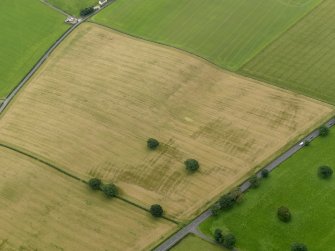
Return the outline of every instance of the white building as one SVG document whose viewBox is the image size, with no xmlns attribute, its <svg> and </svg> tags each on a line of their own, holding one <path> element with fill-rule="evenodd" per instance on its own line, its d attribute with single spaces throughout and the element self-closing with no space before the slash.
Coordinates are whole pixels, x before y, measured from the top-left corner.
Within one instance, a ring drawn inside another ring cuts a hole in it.
<svg viewBox="0 0 335 251">
<path fill-rule="evenodd" d="M 107 0 L 100 0 L 99 3 L 100 6 L 102 6 L 106 4 L 107 2 Z"/>
</svg>

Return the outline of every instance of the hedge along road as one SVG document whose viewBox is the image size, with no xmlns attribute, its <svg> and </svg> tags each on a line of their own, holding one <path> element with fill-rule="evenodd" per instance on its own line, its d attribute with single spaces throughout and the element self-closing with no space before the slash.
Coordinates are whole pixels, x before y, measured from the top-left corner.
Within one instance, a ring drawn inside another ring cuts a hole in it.
<svg viewBox="0 0 335 251">
<path fill-rule="evenodd" d="M 165 251 L 170 249 L 174 246 L 190 233 L 198 235 L 197 226 L 210 217 L 212 214 L 210 209 L 209 209 L 203 213 L 192 221 L 186 226 L 177 232 L 153 250 L 156 251 Z M 290 157 L 305 146 L 300 142 L 311 141 L 315 139 L 315 138 L 319 136 L 319 129 L 316 129 L 308 135 L 302 139 L 288 150 L 275 159 L 263 168 L 269 171 L 273 170 Z M 243 192 L 247 191 L 251 185 L 249 181 L 246 181 L 240 185 L 240 191 Z M 330 128 L 335 125 L 335 117 L 326 122 L 325 125 L 326 127 Z M 261 170 L 256 174 L 259 178 L 261 175 Z M 203 236 L 198 236 L 201 238 Z"/>
<path fill-rule="evenodd" d="M 78 19 L 78 22 L 72 26 L 54 43 L 44 54 L 29 72 L 20 82 L 12 92 L 1 102 L 1 99 L 0 102 L 0 114 L 3 112 L 16 95 L 28 81 L 32 76 L 41 66 L 44 62 L 60 43 L 75 29 L 82 23 L 108 6 L 116 0 L 110 0 L 108 3 L 103 6 L 98 10 L 87 16 L 81 19 Z"/>
</svg>

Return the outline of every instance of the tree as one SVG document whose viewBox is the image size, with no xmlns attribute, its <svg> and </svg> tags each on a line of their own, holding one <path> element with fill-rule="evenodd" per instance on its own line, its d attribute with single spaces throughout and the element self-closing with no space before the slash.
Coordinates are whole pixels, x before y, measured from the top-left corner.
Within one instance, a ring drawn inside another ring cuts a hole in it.
<svg viewBox="0 0 335 251">
<path fill-rule="evenodd" d="M 283 206 L 281 206 L 277 211 L 277 215 L 280 220 L 284 222 L 289 222 L 291 219 L 291 214 L 288 208 Z"/>
<path fill-rule="evenodd" d="M 258 175 L 254 175 L 250 177 L 249 181 L 250 183 L 252 188 L 255 188 L 259 187 L 260 183 L 260 179 L 256 176 Z"/>
<path fill-rule="evenodd" d="M 327 166 L 320 166 L 318 170 L 318 173 L 319 177 L 324 178 L 322 179 L 327 179 L 331 177 L 333 173 L 333 171 L 331 167 Z"/>
<path fill-rule="evenodd" d="M 223 243 L 223 239 L 222 230 L 220 229 L 215 229 L 214 234 L 214 239 L 217 243 L 221 244 Z"/>
<path fill-rule="evenodd" d="M 105 184 L 101 186 L 101 189 L 107 197 L 115 197 L 118 193 L 118 189 L 114 184 L 110 183 L 111 184 Z"/>
<path fill-rule="evenodd" d="M 294 251 L 308 251 L 307 246 L 302 243 L 293 243 L 291 247 L 291 250 Z"/>
<path fill-rule="evenodd" d="M 223 243 L 222 241 L 223 246 L 229 249 L 231 249 L 235 246 L 236 242 L 236 239 L 234 235 L 230 233 L 229 233 L 225 235 L 223 235 Z"/>
<path fill-rule="evenodd" d="M 94 12 L 94 8 L 92 7 L 88 7 L 80 11 L 80 16 L 86 16 Z"/>
<path fill-rule="evenodd" d="M 152 150 L 156 149 L 159 145 L 159 141 L 153 138 L 149 138 L 147 141 L 147 147 Z"/>
<path fill-rule="evenodd" d="M 100 190 L 101 186 L 102 183 L 100 179 L 96 178 L 91 178 L 88 183 L 90 187 L 94 190 Z"/>
<path fill-rule="evenodd" d="M 233 207 L 233 206 L 235 202 L 235 201 L 232 195 L 231 194 L 228 194 L 224 195 L 220 198 L 218 202 L 219 202 L 220 208 L 223 210 L 227 210 Z"/>
<path fill-rule="evenodd" d="M 184 163 L 186 167 L 187 170 L 193 172 L 197 171 L 199 168 L 199 164 L 197 160 L 193 159 L 187 159 Z"/>
<path fill-rule="evenodd" d="M 219 204 L 220 203 L 216 203 L 211 207 L 211 211 L 213 216 L 217 216 L 218 215 L 221 208 Z"/>
<path fill-rule="evenodd" d="M 156 217 L 160 217 L 162 216 L 164 212 L 162 208 L 159 204 L 153 204 L 152 206 L 151 204 L 150 210 L 150 214 L 151 212 L 152 216 Z"/>
<path fill-rule="evenodd" d="M 329 128 L 325 126 L 322 126 L 319 128 L 319 132 L 320 136 L 324 137 L 328 135 L 329 133 Z"/>
<path fill-rule="evenodd" d="M 267 178 L 269 175 L 269 171 L 267 169 L 263 169 L 261 172 L 261 176 L 264 178 Z"/>
</svg>

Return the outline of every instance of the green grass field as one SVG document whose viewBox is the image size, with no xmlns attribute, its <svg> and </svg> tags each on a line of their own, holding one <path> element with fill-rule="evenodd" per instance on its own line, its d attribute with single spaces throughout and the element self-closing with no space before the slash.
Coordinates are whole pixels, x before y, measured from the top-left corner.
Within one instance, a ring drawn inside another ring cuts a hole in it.
<svg viewBox="0 0 335 251">
<path fill-rule="evenodd" d="M 268 180 L 264 180 L 259 188 L 248 192 L 245 196 L 245 200 L 230 211 L 222 214 L 215 218 L 211 218 L 201 225 L 201 230 L 207 234 L 213 233 L 216 228 L 221 228 L 224 230 L 229 230 L 236 235 L 238 242 L 238 249 L 246 251 L 265 251 L 274 250 L 278 251 L 289 250 L 292 242 L 301 242 L 307 245 L 309 251 L 333 250 L 335 243 L 335 230 L 334 226 L 335 222 L 335 202 L 334 198 L 335 188 L 335 176 L 328 180 L 322 180 L 317 175 L 317 168 L 321 165 L 328 165 L 335 168 L 335 130 L 333 129 L 330 135 L 326 138 L 319 138 L 312 142 L 310 146 L 306 147 L 293 156 L 271 173 Z M 277 208 L 283 205 L 286 206 L 292 211 L 292 221 L 289 223 L 283 223 L 278 220 L 276 214 Z"/>
<path fill-rule="evenodd" d="M 309 96 L 323 100 L 330 103 L 335 104 L 335 35 L 334 31 L 335 15 L 335 1 L 331 0 L 326 0 L 312 12 L 275 42 L 268 47 L 245 66 L 242 70 L 249 75 L 272 82 L 279 86 L 299 92 Z"/>
<path fill-rule="evenodd" d="M 57 7 L 63 10 L 68 13 L 73 15 L 78 16 L 80 15 L 80 10 L 90 6 L 96 5 L 98 4 L 98 0 L 47 0 L 48 2 Z"/>
<path fill-rule="evenodd" d="M 222 251 L 226 250 L 221 247 L 214 245 L 204 240 L 203 240 L 196 236 L 192 234 L 188 235 L 184 238 L 184 239 L 171 249 L 169 250 L 172 251 Z"/>
<path fill-rule="evenodd" d="M 220 66 L 233 70 L 240 68 L 245 62 L 254 56 L 271 41 L 278 36 L 305 14 L 322 1 L 319 0 L 225 0 L 148 0 L 118 0 L 93 18 L 93 21 L 136 36 L 177 47 L 198 55 Z"/>
<path fill-rule="evenodd" d="M 65 17 L 50 8 L 37 0 L 0 0 L 0 9 L 5 10 L 0 17 L 0 34 L 1 32 L 0 41 L 0 100 L 6 96 L 19 82 L 29 71 L 37 61 L 43 54 L 61 35 L 68 27 L 64 22 Z"/>
</svg>

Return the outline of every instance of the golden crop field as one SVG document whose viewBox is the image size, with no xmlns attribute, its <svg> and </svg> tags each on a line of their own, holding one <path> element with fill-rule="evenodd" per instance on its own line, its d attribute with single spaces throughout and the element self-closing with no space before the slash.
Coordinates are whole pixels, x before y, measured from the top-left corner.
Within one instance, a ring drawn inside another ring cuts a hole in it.
<svg viewBox="0 0 335 251">
<path fill-rule="evenodd" d="M 333 108 L 319 102 L 222 71 L 204 61 L 177 50 L 132 38 L 94 24 L 83 24 L 59 47 L 7 110 L 0 120 L 0 141 L 28 151 L 49 161 L 80 178 L 87 179 L 96 176 L 120 186 L 122 196 L 146 207 L 154 203 L 161 204 L 169 217 L 184 221 L 193 217 L 217 196 L 249 175 L 257 167 L 273 156 L 302 134 L 316 126 L 333 113 Z M 191 174 L 186 172 L 183 162 L 189 158 L 196 158 L 201 166 L 197 173 Z M 146 140 L 150 137 L 156 138 L 162 143 L 158 150 L 151 151 L 146 148 Z"/>
<path fill-rule="evenodd" d="M 101 194 L 92 192 L 85 184 L 65 176 L 45 165 L 6 148 L 0 147 L 0 163 L 1 167 L 0 186 L 0 250 L 46 250 L 50 251 L 57 250 L 93 250 L 97 251 L 116 250 L 147 250 L 160 239 L 177 226 L 163 219 L 153 219 L 149 213 L 116 199 L 109 200 Z"/>
</svg>

